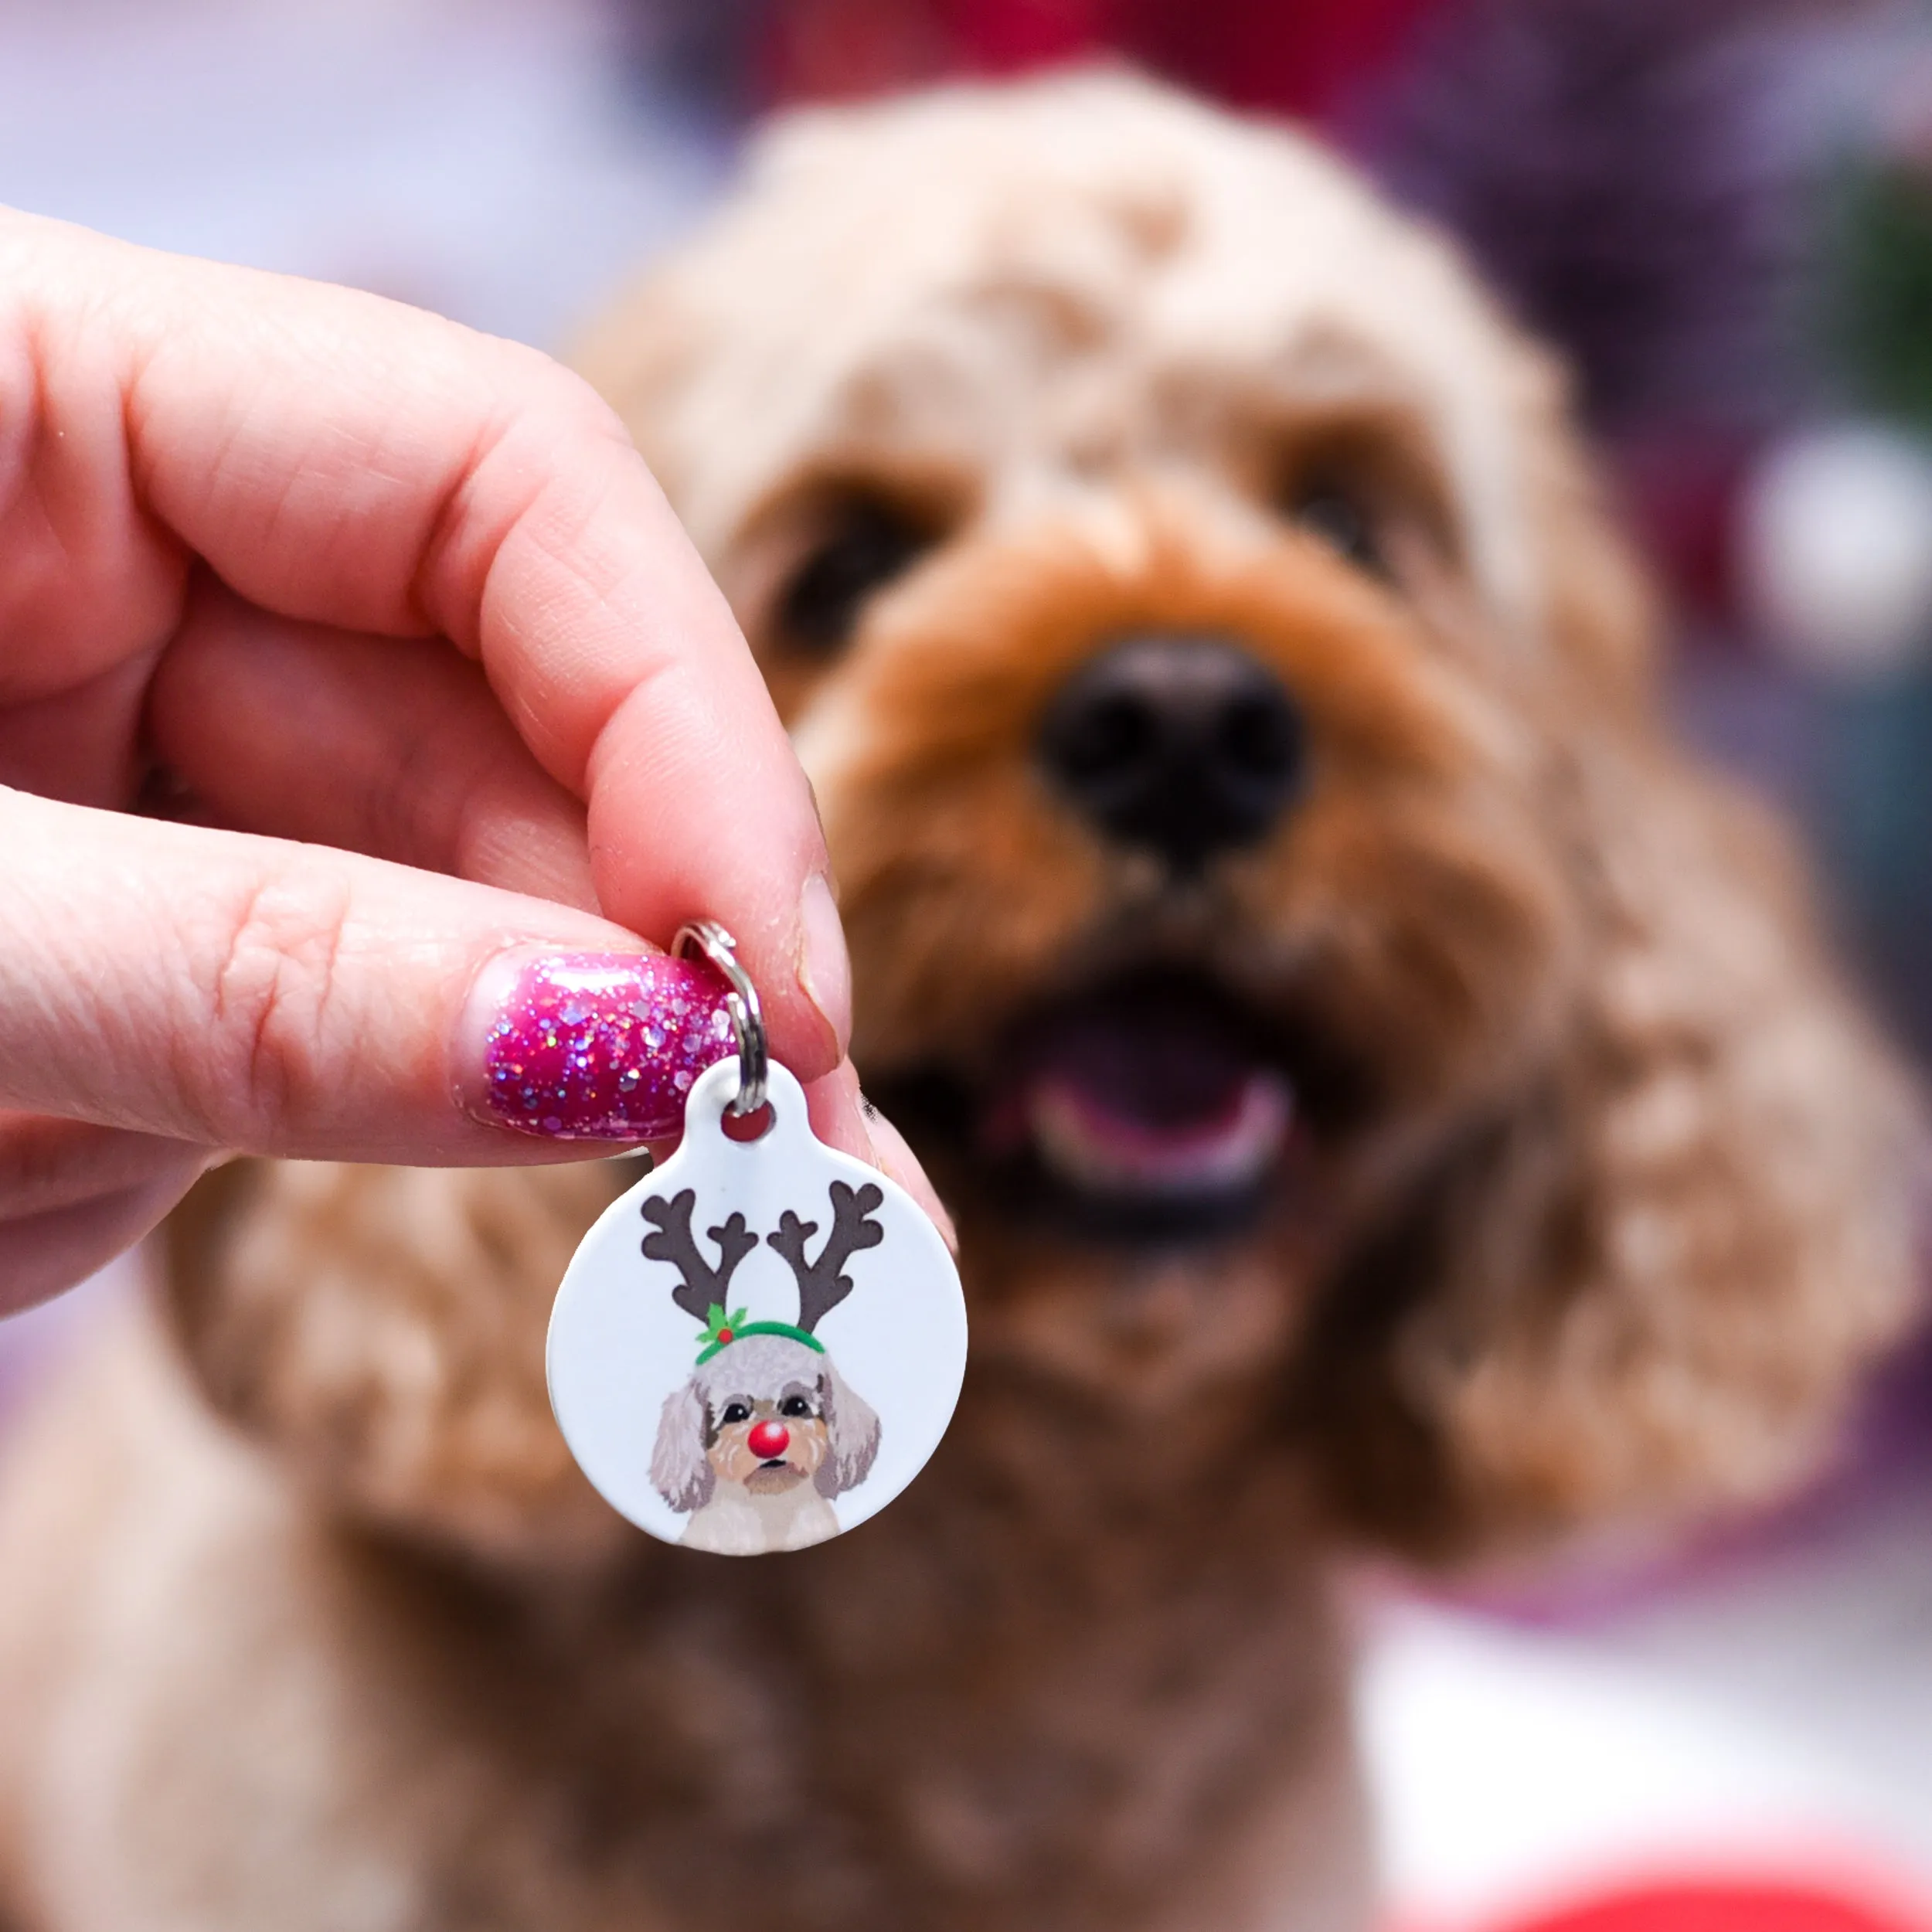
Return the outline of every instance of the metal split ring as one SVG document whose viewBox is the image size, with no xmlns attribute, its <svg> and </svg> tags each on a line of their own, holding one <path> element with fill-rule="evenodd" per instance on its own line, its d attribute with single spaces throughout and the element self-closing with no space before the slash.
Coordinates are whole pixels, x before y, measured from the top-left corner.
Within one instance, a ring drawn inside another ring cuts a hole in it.
<svg viewBox="0 0 1932 1932">
<path fill-rule="evenodd" d="M 709 918 L 689 922 L 679 929 L 672 947 L 672 957 L 680 957 L 695 947 L 716 968 L 728 982 L 726 1005 L 736 1043 L 739 1066 L 739 1087 L 727 1107 L 734 1116 L 742 1117 L 757 1112 L 765 1105 L 767 1096 L 769 1060 L 767 1035 L 759 996 L 753 981 L 736 957 L 736 940 L 720 923 Z"/>
</svg>

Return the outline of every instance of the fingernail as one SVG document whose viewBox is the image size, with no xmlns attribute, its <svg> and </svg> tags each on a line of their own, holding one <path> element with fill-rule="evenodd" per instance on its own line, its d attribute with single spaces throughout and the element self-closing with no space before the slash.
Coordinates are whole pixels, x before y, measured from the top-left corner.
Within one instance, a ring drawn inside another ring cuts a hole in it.
<svg viewBox="0 0 1932 1932">
<path fill-rule="evenodd" d="M 723 978 L 706 963 L 658 955 L 597 953 L 536 954 L 522 950 L 499 956 L 480 972 L 469 1003 L 468 1036 L 481 1038 L 481 1051 L 464 1053 L 462 1064 L 481 1070 L 474 1090 L 458 1091 L 464 1104 L 478 1117 L 533 1135 L 558 1139 L 641 1140 L 665 1137 L 681 1131 L 688 1091 L 700 1072 L 736 1050 Z"/>
<path fill-rule="evenodd" d="M 801 934 L 798 970 L 800 987 L 832 1029 L 841 1056 L 849 1046 L 852 1025 L 852 979 L 849 953 L 832 889 L 825 874 L 814 872 L 807 880 L 801 896 L 800 911 Z"/>
</svg>

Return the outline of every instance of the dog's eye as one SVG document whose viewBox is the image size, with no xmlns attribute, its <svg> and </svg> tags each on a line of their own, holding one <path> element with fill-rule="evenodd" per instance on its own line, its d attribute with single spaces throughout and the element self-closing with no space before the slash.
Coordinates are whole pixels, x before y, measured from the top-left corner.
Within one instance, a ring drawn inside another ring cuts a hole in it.
<svg viewBox="0 0 1932 1932">
<path fill-rule="evenodd" d="M 741 1423 L 749 1420 L 751 1412 L 748 1405 L 741 1401 L 733 1400 L 726 1404 L 721 1413 L 721 1421 L 726 1424 Z"/>
<path fill-rule="evenodd" d="M 781 1413 L 786 1417 L 795 1418 L 810 1417 L 813 1413 L 809 1401 L 802 1396 L 794 1395 L 786 1398 L 781 1406 Z"/>
<path fill-rule="evenodd" d="M 1370 575 L 1386 580 L 1392 574 L 1373 515 L 1354 493 L 1332 481 L 1319 479 L 1293 492 L 1286 505 L 1287 515 L 1297 526 L 1322 539 L 1350 563 Z"/>
<path fill-rule="evenodd" d="M 777 621 L 787 641 L 813 651 L 831 651 L 845 642 L 855 626 L 865 599 L 906 570 L 933 543 L 933 530 L 897 507 L 872 497 L 855 496 L 839 507 L 828 532 L 798 568 L 777 602 Z"/>
</svg>

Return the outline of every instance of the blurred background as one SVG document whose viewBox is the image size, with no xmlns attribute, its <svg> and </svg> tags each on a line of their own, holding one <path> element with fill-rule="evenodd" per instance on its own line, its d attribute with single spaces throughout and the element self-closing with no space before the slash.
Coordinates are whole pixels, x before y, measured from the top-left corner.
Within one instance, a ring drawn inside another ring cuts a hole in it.
<svg viewBox="0 0 1932 1932">
<path fill-rule="evenodd" d="M 1519 314 L 1566 349 L 1618 488 L 1670 597 L 1673 689 L 1688 730 L 1796 811 L 1823 856 L 1844 940 L 1902 1036 L 1932 1054 L 1932 4 L 1820 0 L 0 0 L 0 200 L 161 247 L 360 284 L 551 349 L 643 260 L 703 211 L 750 121 L 790 101 L 855 97 L 961 73 L 1003 74 L 1111 52 L 1243 107 L 1312 122 L 1406 202 L 1457 233 Z M 1456 1600 L 1420 1600 L 1365 1578 L 1363 1721 L 1404 1923 L 1447 1928 L 1645 1873 L 1787 1870 L 1900 1898 L 1932 1899 L 1932 1355 L 1901 1361 L 1827 1485 L 1778 1519 L 1669 1563 Z M 0 1329 L 0 1418 L 103 1298 L 127 1291 L 126 1267 L 57 1307 Z"/>
</svg>

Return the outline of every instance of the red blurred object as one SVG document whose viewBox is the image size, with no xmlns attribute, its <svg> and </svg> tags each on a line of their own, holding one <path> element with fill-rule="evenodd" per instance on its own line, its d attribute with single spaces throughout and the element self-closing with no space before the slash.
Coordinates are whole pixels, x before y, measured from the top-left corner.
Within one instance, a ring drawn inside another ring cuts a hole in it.
<svg viewBox="0 0 1932 1932">
<path fill-rule="evenodd" d="M 1129 54 L 1165 74 L 1242 107 L 1270 109 L 1318 118 L 1340 107 L 1353 88 L 1396 56 L 1421 15 L 1430 9 L 1426 0 L 1120 0 L 1121 45 Z"/>
<path fill-rule="evenodd" d="M 955 63 L 954 49 L 930 0 L 776 0 L 765 12 L 753 51 L 755 90 L 761 105 L 859 98 L 941 78 Z"/>
<path fill-rule="evenodd" d="M 937 0 L 937 9 L 951 35 L 961 64 L 971 70 L 995 74 L 1011 73 L 1071 58 L 1112 43 L 1114 18 L 1121 9 L 1117 0 Z"/>
<path fill-rule="evenodd" d="M 777 0 L 767 12 L 760 65 L 770 100 L 853 97 L 954 73 L 1008 75 L 1086 56 L 1111 53 L 1236 105 L 1319 118 L 1343 107 L 1352 90 L 1396 57 L 1417 22 L 1439 0 Z"/>
<path fill-rule="evenodd" d="M 1821 1889 L 1770 1882 L 1730 1883 L 1682 1882 L 1637 1887 L 1594 1902 L 1512 1923 L 1498 1932 L 1932 1932 L 1932 1923 L 1922 1917 L 1906 1917 Z"/>
<path fill-rule="evenodd" d="M 1623 440 L 1611 454 L 1630 523 L 1683 610 L 1727 630 L 1735 626 L 1738 611 L 1737 560 L 1735 550 L 1738 495 L 1757 451 L 1747 440 L 1701 430 L 1665 428 Z"/>
</svg>

